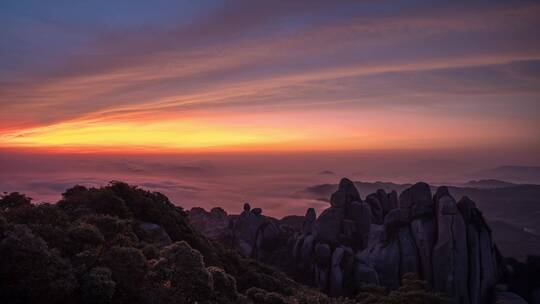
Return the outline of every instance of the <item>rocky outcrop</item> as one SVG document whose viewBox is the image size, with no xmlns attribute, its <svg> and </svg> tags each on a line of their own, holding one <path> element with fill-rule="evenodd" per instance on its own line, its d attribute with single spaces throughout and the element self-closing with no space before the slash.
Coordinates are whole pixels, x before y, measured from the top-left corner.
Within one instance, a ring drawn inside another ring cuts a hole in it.
<svg viewBox="0 0 540 304">
<path fill-rule="evenodd" d="M 350 203 L 354 201 L 362 202 L 360 196 L 353 182 L 345 178 L 340 181 L 338 188 L 336 192 L 332 194 L 330 201 L 332 207 L 338 207 L 336 208 L 344 207 Z"/>
<path fill-rule="evenodd" d="M 351 181 L 344 177 L 330 199 L 330 206 L 317 215 L 313 208 L 309 208 L 304 216 L 297 219 L 288 218 L 295 228 L 280 224 L 278 220 L 264 216 L 262 209 L 245 204 L 242 213 L 237 216 L 224 215 L 218 209 L 203 214 L 222 227 L 226 221 L 232 246 L 244 255 L 281 267 L 303 282 L 315 286 L 321 291 L 333 297 L 352 296 L 361 291 L 365 285 L 373 284 L 396 290 L 401 286 L 404 277 L 411 273 L 424 281 L 430 290 L 445 294 L 455 303 L 472 304 L 490 303 L 494 298 L 494 287 L 498 279 L 498 256 L 491 237 L 491 232 L 482 215 L 471 200 L 464 196 L 457 204 L 447 187 L 440 187 L 433 195 L 430 185 L 421 182 L 413 185 L 399 194 L 395 191 L 388 192 L 380 190 L 370 194 L 363 200 Z M 191 210 L 192 218 L 203 213 L 199 210 Z"/>
<path fill-rule="evenodd" d="M 464 219 L 466 225 L 468 250 L 469 269 L 468 277 L 469 299 L 470 303 L 481 303 L 480 291 L 481 273 L 481 262 L 480 239 L 479 229 L 481 229 L 481 224 L 478 220 L 475 203 L 466 197 L 463 197 L 457 205 Z"/>
<path fill-rule="evenodd" d="M 480 298 L 482 303 L 486 303 L 491 297 L 493 291 L 493 287 L 497 280 L 496 267 L 493 249 L 493 245 L 491 237 L 491 232 L 487 226 L 482 226 L 480 229 L 480 262 L 481 260 L 480 269 L 481 273 L 480 275 L 481 279 L 480 284 Z"/>
<path fill-rule="evenodd" d="M 257 230 L 254 243 L 253 250 L 251 256 L 258 258 L 265 259 L 264 256 L 266 254 L 272 252 L 280 245 L 278 241 L 280 235 L 280 231 L 277 225 L 271 221 L 267 221 L 260 225 Z"/>
<path fill-rule="evenodd" d="M 399 250 L 399 243 L 395 240 L 382 240 L 377 243 L 366 253 L 362 252 L 358 257 L 358 259 L 369 264 L 373 265 L 373 269 L 377 272 L 379 280 L 381 285 L 394 289 L 399 286 L 400 261 Z"/>
<path fill-rule="evenodd" d="M 320 291 L 324 292 L 328 292 L 329 276 L 332 255 L 330 246 L 327 244 L 320 243 L 315 246 L 314 253 L 315 275 L 315 280 L 316 284 Z"/>
<path fill-rule="evenodd" d="M 468 263 L 467 240 L 467 234 L 465 222 L 457 207 L 455 200 L 450 195 L 445 195 L 436 200 L 438 211 L 437 215 L 438 223 L 438 235 L 437 242 L 433 251 L 433 265 L 434 279 L 433 281 L 435 290 L 452 296 L 455 303 L 469 303 L 470 299 L 467 282 L 468 278 Z"/>
<path fill-rule="evenodd" d="M 340 236 L 341 230 L 341 223 L 344 218 L 345 214 L 345 210 L 344 208 L 332 206 L 321 213 L 316 222 L 317 229 L 316 234 L 318 242 L 329 243 L 337 243 Z"/>
<path fill-rule="evenodd" d="M 238 249 L 245 256 L 257 258 L 264 260 L 276 247 L 280 245 L 277 241 L 280 235 L 280 229 L 272 219 L 262 215 L 262 208 L 252 208 L 247 202 L 244 206 L 244 211 L 236 218 L 230 220 L 229 225 L 229 231 L 232 237 L 232 246 Z"/>
<path fill-rule="evenodd" d="M 360 289 L 363 285 L 380 285 L 380 282 L 378 274 L 375 270 L 373 266 L 359 259 L 354 265 L 354 281 L 356 289 Z"/>
<path fill-rule="evenodd" d="M 357 202 L 353 202 L 347 207 L 346 213 L 352 220 L 352 231 L 346 231 L 346 234 L 351 235 L 353 239 L 352 247 L 356 249 L 362 249 L 367 247 L 369 234 L 371 223 L 371 210 L 370 206 L 366 203 Z"/>
<path fill-rule="evenodd" d="M 502 284 L 500 285 L 495 286 L 495 290 L 493 298 L 493 303 L 516 304 L 527 304 L 527 301 L 520 296 L 512 292 L 509 292 L 507 286 Z M 533 302 L 533 304 L 535 304 L 538 302 Z"/>
<path fill-rule="evenodd" d="M 302 230 L 303 234 L 310 235 L 315 235 L 316 233 L 316 224 L 315 222 L 317 217 L 314 208 L 309 208 L 306 212 L 306 213 L 302 227 Z"/>
<path fill-rule="evenodd" d="M 372 212 L 372 221 L 376 224 L 383 224 L 384 218 L 384 214 L 382 205 L 378 198 L 375 194 L 371 194 L 367 196 L 366 201 L 370 207 Z"/>
<path fill-rule="evenodd" d="M 189 212 L 189 216 L 191 224 L 196 227 L 198 231 L 199 231 L 207 237 L 214 240 L 219 240 L 224 241 L 227 237 L 226 233 L 229 222 L 229 218 L 227 213 L 223 209 L 218 207 L 212 208 L 209 212 L 202 208 L 194 207 Z"/>
<path fill-rule="evenodd" d="M 435 246 L 436 234 L 435 236 L 436 228 L 436 223 L 433 211 L 431 214 L 416 218 L 411 220 L 411 232 L 416 244 L 420 266 L 420 276 L 427 282 L 428 286 L 433 286 L 433 276 L 432 255 L 433 247 Z"/>
<path fill-rule="evenodd" d="M 145 242 L 150 244 L 154 244 L 160 246 L 166 246 L 172 243 L 172 241 L 170 237 L 164 229 L 159 225 L 154 223 L 146 222 L 139 222 L 136 230 L 135 230 L 139 239 Z"/>
<path fill-rule="evenodd" d="M 491 236 L 491 231 L 479 209 L 477 209 L 475 203 L 467 197 L 463 197 L 457 205 L 464 219 L 467 229 L 467 238 L 469 262 L 469 286 L 471 303 L 486 303 L 490 301 L 494 286 L 497 280 L 497 264 Z"/>
<path fill-rule="evenodd" d="M 344 271 L 341 266 L 341 262 L 343 258 L 345 251 L 343 247 L 339 247 L 334 250 L 331 260 L 330 277 L 330 290 L 329 294 L 332 296 L 339 296 L 343 294 L 343 273 Z"/>
<path fill-rule="evenodd" d="M 439 188 L 433 196 L 429 184 L 418 183 L 405 190 L 398 196 L 397 192 L 380 190 L 368 195 L 364 202 L 350 180 L 342 179 L 336 192 L 332 194 L 330 207 L 323 211 L 316 220 L 314 210 L 308 210 L 302 231 L 290 238 L 295 245 L 291 253 L 299 270 L 313 275 L 313 282 L 322 291 L 332 296 L 355 295 L 364 285 L 375 284 L 397 290 L 405 273 L 413 273 L 427 282 L 428 288 L 445 294 L 455 303 L 471 304 L 486 303 L 493 298 L 493 288 L 497 280 L 496 256 L 490 230 L 479 211 L 470 199 L 464 197 L 458 204 L 445 187 Z"/>
</svg>

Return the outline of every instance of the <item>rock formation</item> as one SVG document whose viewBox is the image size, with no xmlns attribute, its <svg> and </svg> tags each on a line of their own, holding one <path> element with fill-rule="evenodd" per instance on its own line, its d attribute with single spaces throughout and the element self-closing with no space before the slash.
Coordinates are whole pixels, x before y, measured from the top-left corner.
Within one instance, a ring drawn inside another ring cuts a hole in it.
<svg viewBox="0 0 540 304">
<path fill-rule="evenodd" d="M 197 229 L 199 231 L 205 235 L 205 236 L 215 240 L 220 240 L 224 241 L 227 237 L 226 233 L 229 222 L 228 214 L 221 208 L 217 207 L 213 208 L 208 212 L 202 208 L 194 207 L 189 212 L 189 217 L 191 222 Z"/>
<path fill-rule="evenodd" d="M 228 218 L 227 243 L 244 255 L 244 256 L 254 258 L 267 263 L 282 266 L 290 260 L 281 256 L 288 255 L 292 253 L 300 255 L 304 252 L 309 252 L 313 250 L 310 246 L 309 240 L 311 235 L 309 226 L 305 227 L 306 234 L 302 241 L 297 241 L 288 246 L 285 235 L 291 231 L 275 219 L 270 217 L 264 216 L 262 208 L 252 208 L 247 202 L 244 206 L 244 210 L 239 216 L 233 216 Z M 315 217 L 313 209 L 313 217 L 313 222 Z M 305 238 L 309 242 L 304 242 Z"/>
<path fill-rule="evenodd" d="M 465 222 L 457 207 L 455 200 L 450 195 L 444 195 L 435 202 L 438 207 L 437 220 L 438 218 L 438 235 L 437 242 L 433 251 L 434 289 L 452 296 L 455 303 L 469 303 L 469 295 L 467 283 L 468 273 L 468 269 L 467 234 Z M 491 251 L 492 248 L 485 249 Z"/>
<path fill-rule="evenodd" d="M 388 193 L 384 189 L 368 195 L 364 202 L 350 180 L 342 179 L 336 192 L 331 196 L 330 206 L 315 219 L 315 211 L 311 208 L 306 214 L 303 231 L 291 237 L 294 245 L 291 255 L 300 271 L 312 274 L 315 285 L 322 291 L 332 296 L 354 295 L 362 285 L 375 284 L 397 290 L 405 273 L 414 273 L 427 282 L 429 289 L 446 294 L 455 303 L 471 304 L 486 303 L 491 300 L 497 279 L 496 255 L 489 228 L 473 202 L 465 197 L 458 204 L 445 187 L 440 187 L 432 197 L 430 185 L 423 183 L 415 184 L 398 195 L 395 191 Z"/>
<path fill-rule="evenodd" d="M 315 286 L 321 291 L 333 297 L 354 296 L 366 285 L 379 285 L 395 291 L 401 286 L 408 274 L 413 274 L 425 282 L 428 289 L 446 295 L 453 303 L 468 304 L 480 304 L 491 303 L 495 298 L 512 297 L 510 292 L 500 293 L 494 288 L 499 278 L 501 259 L 491 237 L 491 231 L 475 203 L 466 196 L 457 202 L 446 187 L 439 187 L 432 196 L 432 187 L 420 181 L 400 193 L 380 189 L 362 199 L 352 181 L 344 177 L 330 198 L 330 206 L 318 215 L 312 207 L 308 209 L 304 217 L 299 217 L 294 221 L 290 216 L 287 220 L 295 225 L 295 229 L 288 228 L 277 220 L 263 215 L 263 210 L 246 204 L 242 213 L 237 216 L 230 216 L 228 225 L 233 247 L 243 254 L 280 267 L 304 283 Z M 221 217 L 222 213 L 213 210 L 212 222 Z M 191 210 L 195 217 L 202 212 Z"/>
</svg>

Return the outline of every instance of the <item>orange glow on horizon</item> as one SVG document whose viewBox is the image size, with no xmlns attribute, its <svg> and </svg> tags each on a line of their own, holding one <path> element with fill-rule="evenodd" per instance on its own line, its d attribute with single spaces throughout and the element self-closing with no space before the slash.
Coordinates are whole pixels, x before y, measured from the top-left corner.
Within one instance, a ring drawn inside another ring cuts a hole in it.
<svg viewBox="0 0 540 304">
<path fill-rule="evenodd" d="M 240 130 L 240 128 L 232 127 L 204 125 L 195 121 L 172 121 L 155 121 L 140 123 L 119 121 L 115 122 L 98 122 L 84 123 L 78 122 L 62 123 L 46 127 L 23 130 L 15 133 L 0 136 L 0 143 L 5 147 L 34 148 L 44 147 L 56 149 L 93 150 L 110 151 L 128 149 L 147 151 L 157 150 L 164 151 L 202 149 L 216 147 L 241 146 L 254 146 L 294 140 L 296 136 L 292 133 L 285 133 L 275 132 L 271 134 L 266 130 Z"/>
<path fill-rule="evenodd" d="M 289 113 L 280 112 L 259 114 L 253 113 L 177 113 L 123 116 L 114 116 L 107 119 L 92 119 L 88 118 L 53 124 L 48 126 L 28 128 L 0 133 L 0 146 L 6 148 L 54 152 L 105 153 L 174 153 L 207 152 L 278 152 L 323 151 L 460 148 L 466 146 L 485 146 L 498 141 L 512 142 L 513 131 L 505 130 L 497 125 L 496 121 L 481 125 L 462 122 L 458 124 L 456 119 L 426 118 L 418 119 L 418 114 L 408 116 L 401 113 L 396 117 L 367 112 L 361 119 L 346 111 L 328 112 L 315 112 Z M 495 129 L 500 129 L 498 138 L 493 136 Z"/>
</svg>

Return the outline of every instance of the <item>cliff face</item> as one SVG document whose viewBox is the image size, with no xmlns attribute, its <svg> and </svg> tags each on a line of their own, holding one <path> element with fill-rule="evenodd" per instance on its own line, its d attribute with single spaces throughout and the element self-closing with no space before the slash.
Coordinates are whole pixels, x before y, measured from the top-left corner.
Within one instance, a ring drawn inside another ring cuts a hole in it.
<svg viewBox="0 0 540 304">
<path fill-rule="evenodd" d="M 246 254 L 263 259 L 272 255 L 276 248 L 286 247 L 288 254 L 280 258 L 282 265 L 284 259 L 288 259 L 291 272 L 304 282 L 317 286 L 319 290 L 334 297 L 341 296 L 355 297 L 366 285 L 380 285 L 394 290 L 400 287 L 406 274 L 412 273 L 426 282 L 428 289 L 444 294 L 454 303 L 475 304 L 492 303 L 495 295 L 495 286 L 501 274 L 502 260 L 492 240 L 491 231 L 475 203 L 465 196 L 458 203 L 445 187 L 440 187 L 433 196 L 430 186 L 425 183 L 417 183 L 406 189 L 399 195 L 395 192 L 386 193 L 383 189 L 370 194 L 363 200 L 352 182 L 347 179 L 342 179 L 336 192 L 332 194 L 329 207 L 317 217 L 313 209 L 307 210 L 301 231 L 288 234 L 288 240 L 280 244 L 280 231 L 287 230 L 286 226 L 246 211 L 230 224 L 233 245 Z M 268 248 L 260 244 L 274 244 Z"/>
</svg>

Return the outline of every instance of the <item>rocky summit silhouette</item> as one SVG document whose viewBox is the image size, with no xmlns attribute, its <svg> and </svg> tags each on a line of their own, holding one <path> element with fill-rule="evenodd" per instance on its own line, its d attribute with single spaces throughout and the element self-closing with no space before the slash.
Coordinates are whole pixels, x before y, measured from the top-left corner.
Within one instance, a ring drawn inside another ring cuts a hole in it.
<svg viewBox="0 0 540 304">
<path fill-rule="evenodd" d="M 302 282 L 314 286 L 332 297 L 346 297 L 353 298 L 362 292 L 366 286 L 378 286 L 393 290 L 403 288 L 404 278 L 411 274 L 425 281 L 427 289 L 444 295 L 453 303 L 468 304 L 501 303 L 527 303 L 522 297 L 510 291 L 506 283 L 509 270 L 492 239 L 491 231 L 482 214 L 471 199 L 464 197 L 457 202 L 447 187 L 440 186 L 433 195 L 429 184 L 419 182 L 402 191 L 399 195 L 394 191 L 388 193 L 381 189 L 369 195 L 363 200 L 352 182 L 344 177 L 330 199 L 330 206 L 318 216 L 313 208 L 309 208 L 303 218 L 286 218 L 279 220 L 263 216 L 258 208 L 256 213 L 247 203 L 241 215 L 228 217 L 227 230 L 222 232 L 221 240 L 227 242 L 243 254 L 280 267 Z"/>
</svg>

